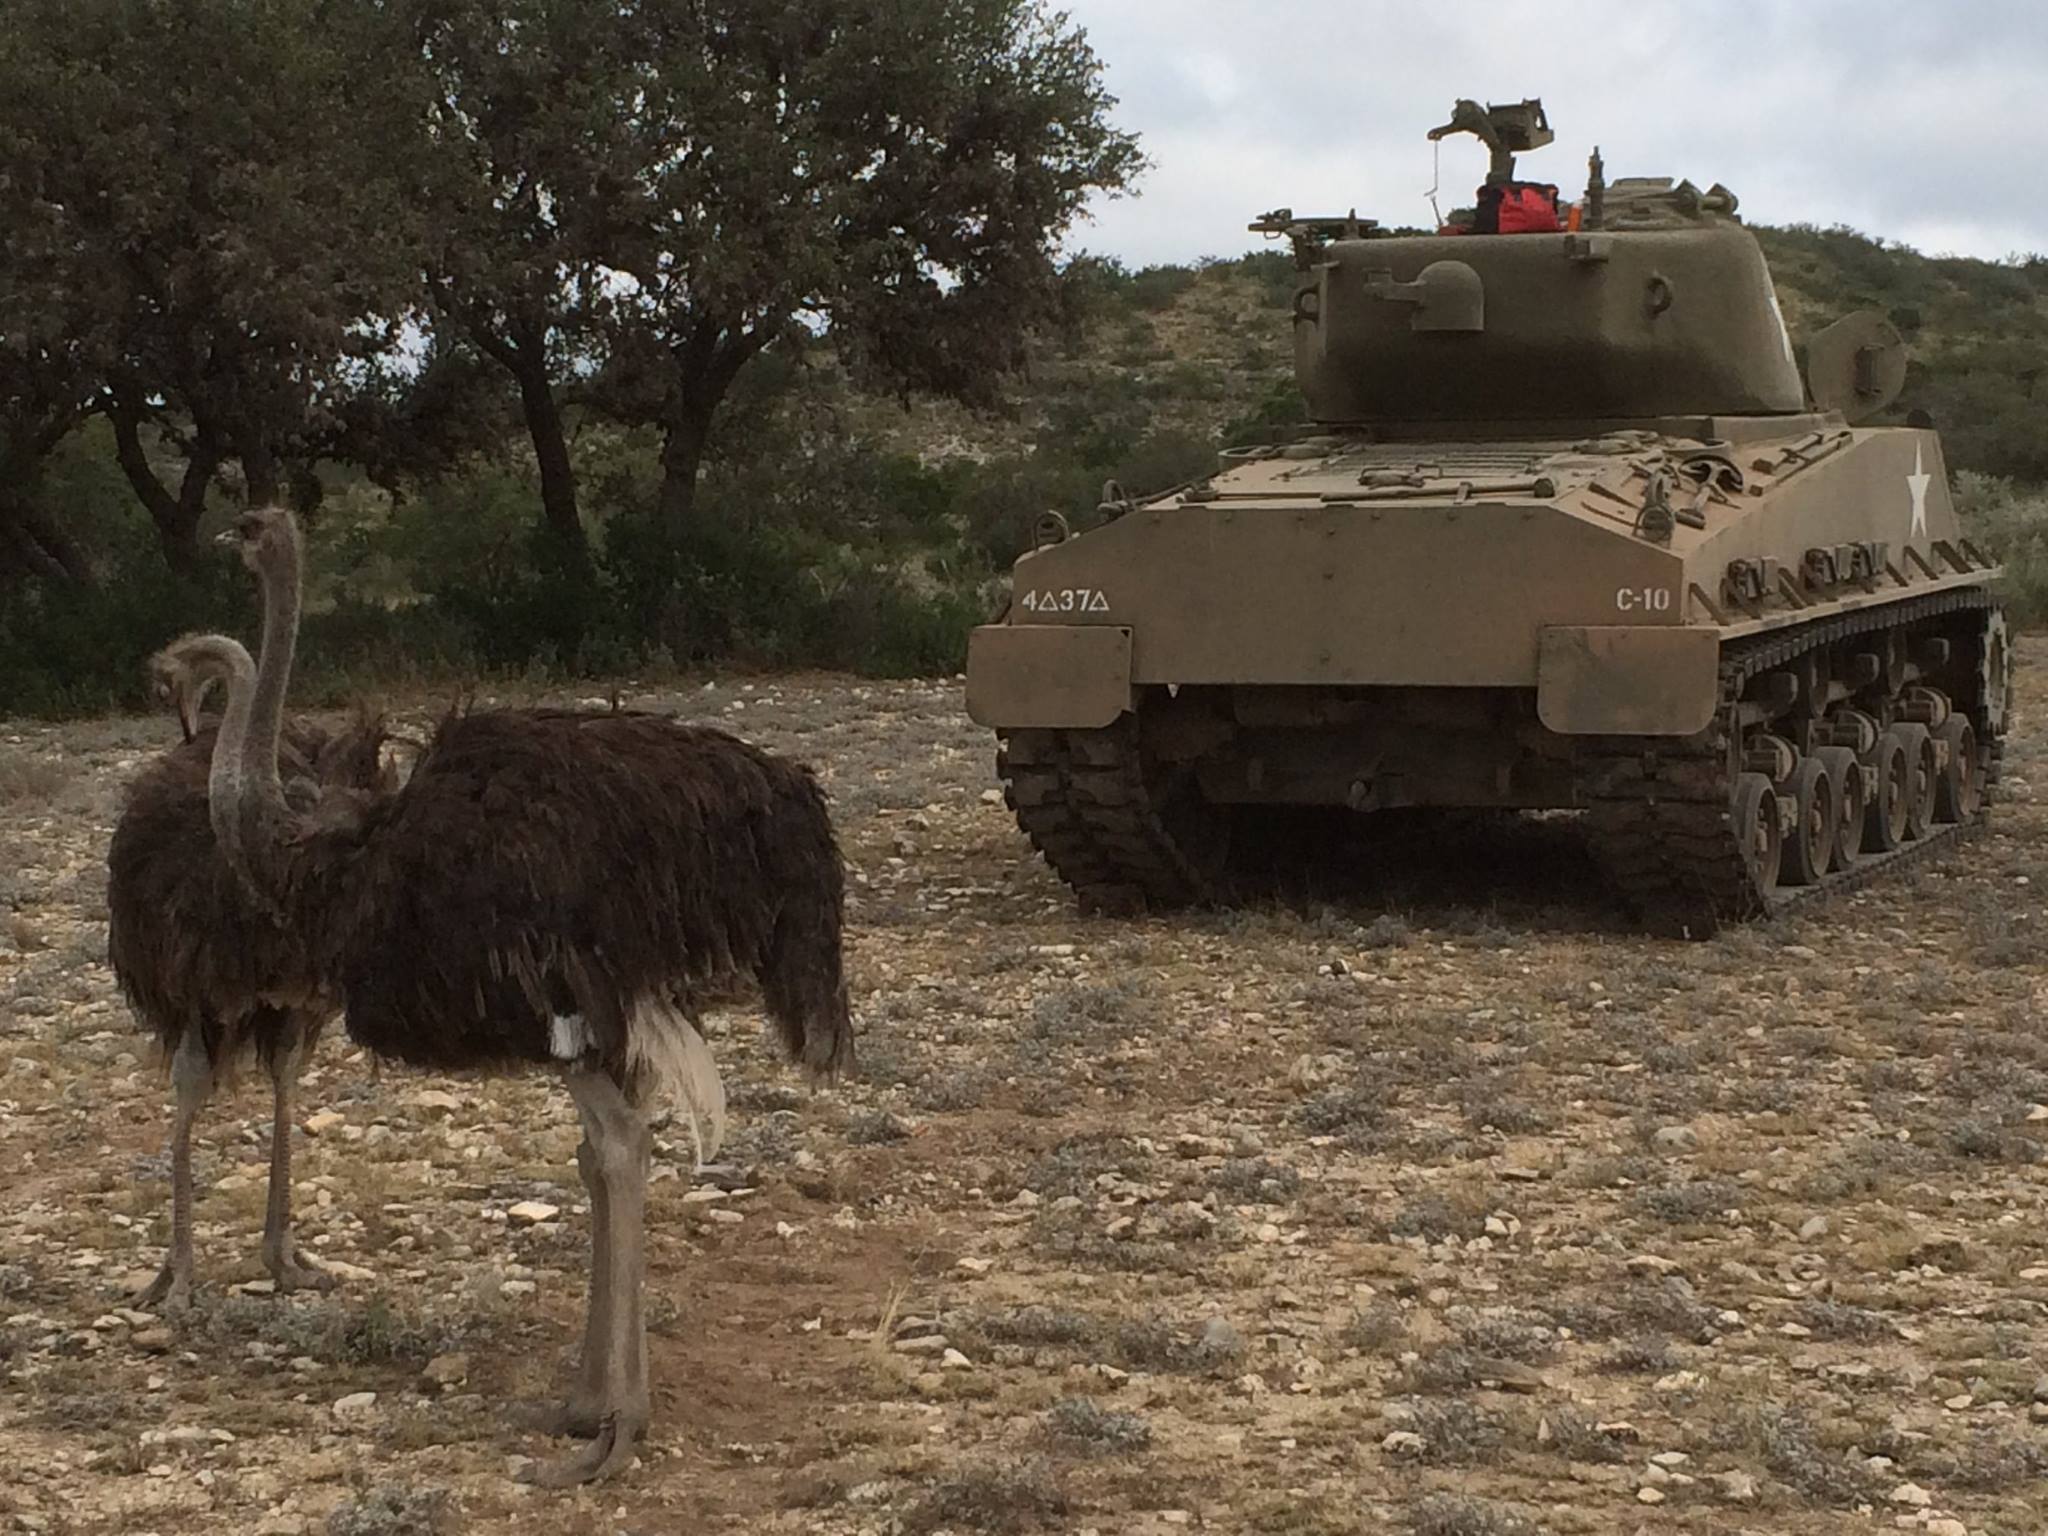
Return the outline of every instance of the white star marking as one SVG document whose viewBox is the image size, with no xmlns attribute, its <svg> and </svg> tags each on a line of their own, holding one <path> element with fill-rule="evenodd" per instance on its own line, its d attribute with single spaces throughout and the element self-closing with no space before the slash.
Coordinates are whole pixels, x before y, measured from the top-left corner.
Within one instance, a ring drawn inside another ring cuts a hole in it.
<svg viewBox="0 0 2048 1536">
<path fill-rule="evenodd" d="M 1921 446 L 1916 443 L 1915 471 L 1906 477 L 1912 500 L 1912 517 L 1909 538 L 1925 537 L 1927 531 L 1926 508 L 1926 496 L 1931 477 L 1924 470 Z"/>
</svg>

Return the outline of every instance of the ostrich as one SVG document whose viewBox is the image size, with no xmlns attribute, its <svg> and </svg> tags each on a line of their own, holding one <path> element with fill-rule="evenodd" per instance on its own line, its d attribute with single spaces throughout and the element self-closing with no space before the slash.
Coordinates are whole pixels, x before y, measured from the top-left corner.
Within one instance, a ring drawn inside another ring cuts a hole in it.
<svg viewBox="0 0 2048 1536">
<path fill-rule="evenodd" d="M 342 1001 L 349 1036 L 381 1058 L 442 1070 L 551 1069 L 561 1074 L 582 1120 L 578 1167 L 590 1197 L 593 1271 L 580 1362 L 556 1426 L 589 1442 L 535 1474 L 549 1487 L 604 1478 L 628 1463 L 650 1416 L 642 1294 L 649 1105 L 663 1093 L 681 1098 L 707 1158 L 717 1150 L 724 1095 L 695 1019 L 698 1006 L 731 981 L 753 979 L 788 1054 L 820 1079 L 852 1066 L 853 1034 L 841 961 L 843 869 L 822 793 L 809 770 L 714 730 L 644 713 L 532 709 L 457 713 L 441 723 L 400 791 L 327 799 L 311 814 L 291 808 L 279 789 L 278 732 L 296 638 L 300 537 L 288 511 L 245 513 L 232 532 L 265 597 L 259 675 L 235 670 L 210 784 L 214 825 L 229 863 L 317 956 L 316 974 Z"/>
<path fill-rule="evenodd" d="M 274 1086 L 271 1167 L 261 1255 L 279 1291 L 330 1287 L 333 1278 L 295 1253 L 290 1224 L 292 1089 L 301 1065 L 334 1007 L 309 991 L 306 950 L 257 910 L 223 860 L 209 821 L 208 778 L 216 732 L 199 724 L 197 708 L 209 682 L 226 675 L 235 660 L 195 639 L 192 660 L 155 657 L 149 670 L 155 696 L 175 708 L 185 740 L 156 758 L 130 788 L 108 852 L 109 961 L 126 998 L 164 1051 L 176 1094 L 172 1139 L 172 1225 L 170 1249 L 159 1272 L 135 1299 L 180 1310 L 189 1303 L 193 1275 L 190 1140 L 194 1120 L 219 1079 L 252 1054 L 266 1069 Z M 372 789 L 380 778 L 381 721 L 361 716 L 338 733 L 295 721 L 283 732 L 294 800 L 305 804 L 323 787 Z"/>
</svg>

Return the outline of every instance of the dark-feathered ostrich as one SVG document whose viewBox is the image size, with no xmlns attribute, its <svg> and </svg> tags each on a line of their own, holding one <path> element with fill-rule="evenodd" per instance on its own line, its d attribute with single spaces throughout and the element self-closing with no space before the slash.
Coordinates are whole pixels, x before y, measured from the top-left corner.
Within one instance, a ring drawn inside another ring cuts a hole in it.
<svg viewBox="0 0 2048 1536">
<path fill-rule="evenodd" d="M 177 1096 L 172 1141 L 172 1224 L 170 1250 L 158 1274 L 136 1300 L 180 1309 L 189 1302 L 193 1274 L 190 1136 L 198 1112 L 222 1076 L 252 1055 L 264 1066 L 273 1084 L 272 1152 L 262 1256 L 280 1291 L 332 1285 L 331 1277 L 296 1254 L 292 1238 L 290 1150 L 293 1086 L 306 1055 L 337 1004 L 317 997 L 306 948 L 259 909 L 227 866 L 209 822 L 208 782 L 216 732 L 199 724 L 199 704 L 209 682 L 251 664 L 237 645 L 231 653 L 194 639 L 189 658 L 156 657 L 151 681 L 159 699 L 175 707 L 185 740 L 153 761 L 129 788 L 108 854 L 109 960 L 123 992 L 166 1056 Z M 284 729 L 281 756 L 290 765 L 293 800 L 304 802 L 325 788 L 375 789 L 380 781 L 381 722 L 361 717 L 338 733 L 296 720 Z"/>
<path fill-rule="evenodd" d="M 264 642 L 258 678 L 236 675 L 210 783 L 215 826 L 230 861 L 316 954 L 319 976 L 342 997 L 349 1035 L 381 1057 L 439 1069 L 551 1068 L 562 1074 L 583 1122 L 577 1163 L 590 1197 L 594 1255 L 582 1357 L 560 1425 L 592 1437 L 581 1451 L 541 1469 L 536 1480 L 559 1487 L 607 1475 L 628 1461 L 650 1415 L 642 1302 L 644 1200 L 651 1145 L 645 1107 L 663 1091 L 682 1098 L 709 1156 L 722 1119 L 723 1094 L 694 1019 L 698 1003 L 734 980 L 755 980 L 789 1055 L 823 1078 L 851 1064 L 853 1037 L 841 964 L 843 870 L 822 794 L 809 770 L 717 731 L 644 714 L 521 709 L 452 716 L 435 732 L 404 789 L 296 812 L 280 793 L 277 735 L 297 624 L 300 547 L 291 515 L 275 510 L 245 514 L 234 533 L 264 589 Z"/>
</svg>

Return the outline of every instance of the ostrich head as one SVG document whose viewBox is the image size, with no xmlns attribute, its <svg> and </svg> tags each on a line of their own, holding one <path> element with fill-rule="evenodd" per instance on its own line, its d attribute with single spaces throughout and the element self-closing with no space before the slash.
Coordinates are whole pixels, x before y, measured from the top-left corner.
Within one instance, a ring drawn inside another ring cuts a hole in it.
<svg viewBox="0 0 2048 1536">
<path fill-rule="evenodd" d="M 201 727 L 201 713 L 206 695 L 216 683 L 224 680 L 232 671 L 225 658 L 200 642 L 225 638 L 187 634 L 150 657 L 144 670 L 153 702 L 176 714 L 185 741 L 192 741 Z"/>
<path fill-rule="evenodd" d="M 238 675 L 253 676 L 254 664 L 246 649 L 235 639 L 221 634 L 188 634 L 175 640 L 149 658 L 146 668 L 156 698 L 176 708 L 189 736 L 195 732 L 199 701 L 215 683 L 231 684 Z"/>
<path fill-rule="evenodd" d="M 275 580 L 286 575 L 296 575 L 300 551 L 300 533 L 290 510 L 280 507 L 249 509 L 237 517 L 229 528 L 216 536 L 216 542 L 235 549 L 245 565 L 261 580 Z"/>
</svg>

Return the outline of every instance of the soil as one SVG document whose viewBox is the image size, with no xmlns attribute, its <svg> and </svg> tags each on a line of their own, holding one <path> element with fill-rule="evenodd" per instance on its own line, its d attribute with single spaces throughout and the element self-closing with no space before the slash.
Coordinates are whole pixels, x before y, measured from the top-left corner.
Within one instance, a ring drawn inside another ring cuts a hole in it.
<svg viewBox="0 0 2048 1536">
<path fill-rule="evenodd" d="M 557 1391 L 579 1333 L 586 1244 L 573 1112 L 554 1080 L 380 1074 L 333 1028 L 301 1082 L 295 1189 L 302 1244 L 341 1278 L 331 1294 L 267 1295 L 258 1254 L 270 1106 L 256 1071 L 216 1095 L 197 1137 L 199 1296 L 182 1318 L 130 1309 L 167 1236 L 167 1086 L 105 968 L 104 853 L 124 782 L 174 734 L 162 718 L 0 728 L 0 1385 L 0 1527 L 47 1533 L 762 1532 L 1420 1532 L 1427 1536 L 1618 1532 L 2030 1531 L 2048 1500 L 2048 1034 L 2043 1025 L 2045 647 L 2027 646 L 2005 796 L 1988 834 L 1941 861 L 1791 917 L 1694 945 L 1637 936 L 1593 876 L 1569 819 L 1392 829 L 1372 870 L 1335 894 L 1173 919 L 1084 920 L 1011 823 L 956 683 L 871 684 L 826 677 L 622 687 L 627 702 L 715 720 L 822 769 L 852 871 L 849 948 L 864 1072 L 816 1094 L 778 1064 L 754 1014 L 738 1008 L 710 1022 L 732 1099 L 731 1175 L 699 1184 L 682 1127 L 660 1130 L 648 1249 L 656 1423 L 637 1466 L 600 1489 L 544 1494 L 514 1474 L 559 1446 L 517 1426 L 512 1409 Z M 421 729 L 445 700 L 405 700 Z"/>
</svg>

